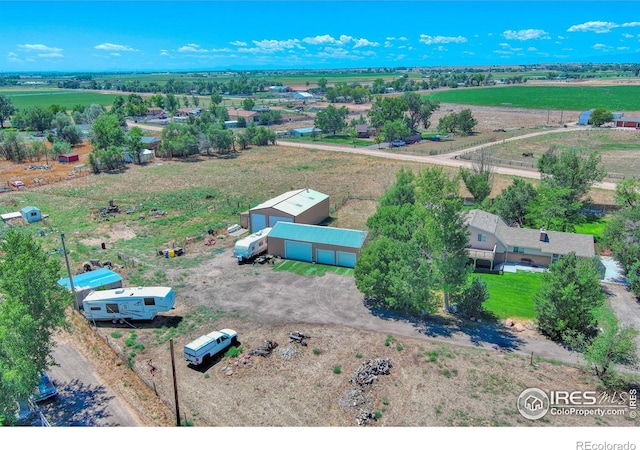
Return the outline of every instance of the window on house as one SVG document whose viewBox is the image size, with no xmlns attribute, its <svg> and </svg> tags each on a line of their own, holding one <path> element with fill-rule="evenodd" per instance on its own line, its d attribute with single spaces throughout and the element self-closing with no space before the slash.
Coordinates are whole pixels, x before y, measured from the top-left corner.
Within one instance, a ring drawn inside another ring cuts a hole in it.
<svg viewBox="0 0 640 450">
<path fill-rule="evenodd" d="M 155 304 L 155 298 L 144 298 L 144 304 L 148 306 L 154 306 Z"/>
<path fill-rule="evenodd" d="M 478 240 L 478 242 L 486 242 L 487 238 L 487 236 L 483 234 L 479 233 L 477 238 Z"/>
<path fill-rule="evenodd" d="M 514 253 L 524 253 L 524 248 L 522 247 L 514 247 Z"/>
</svg>

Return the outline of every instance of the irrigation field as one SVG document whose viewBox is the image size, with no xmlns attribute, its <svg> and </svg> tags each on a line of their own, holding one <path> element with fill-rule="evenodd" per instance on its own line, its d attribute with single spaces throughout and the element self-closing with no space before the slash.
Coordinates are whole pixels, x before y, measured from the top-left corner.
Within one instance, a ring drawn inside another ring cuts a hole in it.
<svg viewBox="0 0 640 450">
<path fill-rule="evenodd" d="M 0 90 L 0 94 L 9 97 L 16 108 L 21 109 L 37 106 L 61 105 L 68 110 L 72 109 L 76 105 L 80 105 L 87 106 L 91 104 L 100 104 L 104 106 L 111 105 L 117 95 L 90 91 L 58 89 L 52 89 L 33 88 L 24 90 L 14 89 Z"/>
<path fill-rule="evenodd" d="M 454 89 L 436 92 L 428 96 L 444 103 L 453 103 L 484 106 L 501 106 L 543 109 L 570 110 L 576 111 L 597 108 L 604 108 L 611 111 L 635 111 L 640 110 L 640 86 L 586 86 L 582 87 L 574 86 L 502 86 L 498 87 Z"/>
</svg>

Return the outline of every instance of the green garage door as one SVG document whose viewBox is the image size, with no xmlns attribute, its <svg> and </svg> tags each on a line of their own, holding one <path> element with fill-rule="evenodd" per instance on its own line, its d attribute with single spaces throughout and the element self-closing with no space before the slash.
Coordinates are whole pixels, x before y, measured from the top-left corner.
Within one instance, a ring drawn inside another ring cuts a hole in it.
<svg viewBox="0 0 640 450">
<path fill-rule="evenodd" d="M 252 213 L 251 216 L 251 232 L 254 233 L 267 227 L 266 222 L 266 216 L 263 214 L 256 214 Z"/>
<path fill-rule="evenodd" d="M 354 253 L 337 251 L 339 252 L 336 252 L 337 256 L 337 266 L 347 267 L 354 268 L 356 263 L 356 254 Z"/>
<path fill-rule="evenodd" d="M 320 249 L 316 249 L 316 262 L 322 264 L 331 265 L 335 265 L 335 254 L 333 250 Z"/>
<path fill-rule="evenodd" d="M 310 262 L 312 261 L 312 243 L 307 243 L 291 241 L 285 241 L 285 258 L 288 259 Z"/>
</svg>

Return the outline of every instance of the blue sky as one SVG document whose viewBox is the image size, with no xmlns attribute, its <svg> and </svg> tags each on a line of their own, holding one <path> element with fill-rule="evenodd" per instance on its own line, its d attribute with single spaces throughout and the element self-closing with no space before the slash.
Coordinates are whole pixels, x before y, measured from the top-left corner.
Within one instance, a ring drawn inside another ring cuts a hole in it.
<svg viewBox="0 0 640 450">
<path fill-rule="evenodd" d="M 580 62 L 640 62 L 640 10 L 634 1 L 609 2 L 589 0 L 560 2 L 554 1 L 339 1 L 178 1 L 14 1 L 0 1 L 0 72 L 31 71 L 110 71 L 114 70 L 159 71 L 250 69 L 310 69 L 363 67 L 497 65 Z"/>
</svg>

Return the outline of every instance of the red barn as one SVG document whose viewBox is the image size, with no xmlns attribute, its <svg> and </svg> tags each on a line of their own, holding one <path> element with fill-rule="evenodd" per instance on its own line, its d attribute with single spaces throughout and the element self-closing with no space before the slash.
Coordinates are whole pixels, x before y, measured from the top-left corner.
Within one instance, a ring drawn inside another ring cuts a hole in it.
<svg viewBox="0 0 640 450">
<path fill-rule="evenodd" d="M 59 155 L 58 159 L 59 163 L 65 163 L 78 162 L 79 160 L 79 155 L 76 153 L 65 153 L 67 154 L 63 154 Z"/>
</svg>

